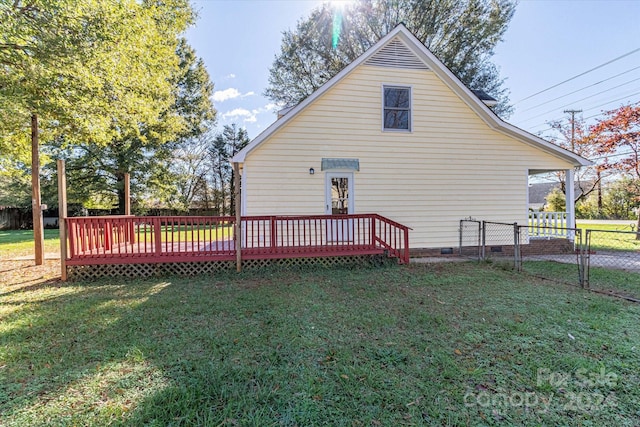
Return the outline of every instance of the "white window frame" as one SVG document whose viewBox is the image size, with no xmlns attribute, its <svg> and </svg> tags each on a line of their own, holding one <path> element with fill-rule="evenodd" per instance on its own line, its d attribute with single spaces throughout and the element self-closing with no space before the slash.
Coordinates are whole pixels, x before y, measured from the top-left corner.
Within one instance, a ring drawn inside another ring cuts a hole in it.
<svg viewBox="0 0 640 427">
<path fill-rule="evenodd" d="M 381 127 L 383 132 L 392 132 L 411 133 L 413 126 L 413 88 L 411 85 L 399 84 L 390 84 L 383 84 L 381 88 L 381 106 L 382 104 L 381 113 Z M 388 128 L 385 127 L 385 111 L 386 107 L 385 102 L 385 89 L 388 88 L 405 89 L 409 90 L 409 106 L 408 129 L 404 129 Z"/>
</svg>

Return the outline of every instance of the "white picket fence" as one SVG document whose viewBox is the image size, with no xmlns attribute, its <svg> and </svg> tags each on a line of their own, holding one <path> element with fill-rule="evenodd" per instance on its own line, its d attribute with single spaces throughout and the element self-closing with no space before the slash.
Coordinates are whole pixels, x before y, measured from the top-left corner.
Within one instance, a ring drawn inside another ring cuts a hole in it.
<svg viewBox="0 0 640 427">
<path fill-rule="evenodd" d="M 568 233 L 567 229 L 568 225 L 567 221 L 568 217 L 567 212 L 529 212 L 529 237 L 559 237 L 566 238 Z"/>
</svg>

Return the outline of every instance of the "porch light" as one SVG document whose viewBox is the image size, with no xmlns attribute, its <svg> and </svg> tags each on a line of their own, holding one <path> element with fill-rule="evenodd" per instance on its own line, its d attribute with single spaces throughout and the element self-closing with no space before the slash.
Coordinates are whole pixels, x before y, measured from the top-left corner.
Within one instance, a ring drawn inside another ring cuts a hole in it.
<svg viewBox="0 0 640 427">
<path fill-rule="evenodd" d="M 313 167 L 312 166 L 309 170 L 309 174 L 312 175 L 314 175 L 315 171 Z"/>
</svg>

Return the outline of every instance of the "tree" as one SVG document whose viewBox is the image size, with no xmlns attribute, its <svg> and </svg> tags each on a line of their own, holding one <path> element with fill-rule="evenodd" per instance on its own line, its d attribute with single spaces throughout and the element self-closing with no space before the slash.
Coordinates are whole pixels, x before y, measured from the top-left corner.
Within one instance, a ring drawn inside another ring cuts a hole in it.
<svg viewBox="0 0 640 427">
<path fill-rule="evenodd" d="M 208 150 L 211 143 L 208 133 L 188 141 L 174 152 L 174 161 L 172 162 L 171 171 L 178 195 L 179 207 L 184 210 L 195 207 L 208 211 L 213 208 L 212 204 L 214 200 L 212 187 L 208 178 L 210 167 L 208 156 Z"/>
<path fill-rule="evenodd" d="M 552 138 L 551 141 L 559 146 L 575 153 L 585 158 L 592 159 L 598 156 L 598 147 L 590 137 L 589 130 L 583 119 L 573 116 L 569 121 L 559 120 L 548 123 L 552 129 L 556 131 L 560 136 L 559 138 Z M 575 175 L 575 183 L 576 187 L 574 203 L 584 201 L 594 191 L 598 191 L 598 208 L 602 211 L 602 181 L 607 175 L 607 169 L 601 162 L 597 162 L 593 166 L 583 167 L 579 169 Z M 560 188 L 563 194 L 566 194 L 565 172 L 555 172 L 554 175 L 560 184 Z"/>
<path fill-rule="evenodd" d="M 235 176 L 229 161 L 233 156 L 248 144 L 250 140 L 247 133 L 246 129 L 239 127 L 234 123 L 234 124 L 224 126 L 223 131 L 216 135 L 212 143 L 210 150 L 210 154 L 212 161 L 212 168 L 214 172 L 214 177 L 215 187 L 219 196 L 218 203 L 220 215 L 228 214 L 233 215 L 235 211 Z M 229 205 L 226 204 L 226 200 L 229 200 Z"/>
<path fill-rule="evenodd" d="M 564 192 L 560 189 L 556 187 L 546 196 L 545 200 L 547 205 L 545 210 L 549 212 L 566 212 L 566 200 Z"/>
<path fill-rule="evenodd" d="M 170 78 L 173 102 L 149 122 L 141 122 L 120 128 L 108 146 L 88 141 L 76 144 L 65 154 L 68 159 L 69 182 L 82 183 L 76 193 L 77 199 L 86 201 L 94 194 L 101 194 L 104 201 L 116 203 L 119 213 L 124 213 L 124 174 L 131 174 L 132 193 L 141 198 L 145 195 L 152 195 L 159 203 L 180 209 L 185 208 L 178 189 L 172 161 L 180 147 L 205 134 L 213 125 L 216 113 L 211 100 L 213 86 L 203 63 L 184 39 L 179 39 L 175 53 L 179 61 Z"/>
<path fill-rule="evenodd" d="M 640 199 L 640 163 L 640 103 L 620 107 L 620 108 L 606 112 L 605 117 L 590 128 L 591 138 L 597 145 L 599 154 L 604 156 L 604 166 L 616 171 L 629 178 L 634 185 L 633 196 L 636 202 Z M 638 227 L 640 227 L 640 210 L 638 216 Z M 636 238 L 640 241 L 640 233 Z"/>
<path fill-rule="evenodd" d="M 159 114 L 171 100 L 171 88 L 168 78 L 177 61 L 174 54 L 176 36 L 194 19 L 187 0 L 168 0 L 164 2 L 125 0 L 117 2 L 98 2 L 90 0 L 16 0 L 0 2 L 0 104 L 3 108 L 0 114 L 1 154 L 31 150 L 32 200 L 36 264 L 43 263 L 43 240 L 39 177 L 40 167 L 39 150 L 40 140 L 48 141 L 65 134 L 65 142 L 88 140 L 104 144 L 108 143 L 120 129 L 132 129 L 137 122 L 154 123 L 160 119 Z M 25 130 L 30 129 L 30 138 Z"/>
<path fill-rule="evenodd" d="M 308 96 L 398 25 L 402 23 L 471 89 L 480 89 L 498 99 L 499 103 L 494 109 L 499 115 L 506 116 L 511 112 L 506 90 L 496 68 L 490 61 L 495 46 L 500 41 L 515 10 L 515 2 L 510 0 L 358 0 L 353 5 L 345 7 L 344 12 L 325 4 L 312 11 L 309 17 L 298 22 L 296 29 L 284 31 L 280 54 L 276 56 L 269 75 L 269 85 L 264 95 L 281 105 L 295 105 Z"/>
</svg>

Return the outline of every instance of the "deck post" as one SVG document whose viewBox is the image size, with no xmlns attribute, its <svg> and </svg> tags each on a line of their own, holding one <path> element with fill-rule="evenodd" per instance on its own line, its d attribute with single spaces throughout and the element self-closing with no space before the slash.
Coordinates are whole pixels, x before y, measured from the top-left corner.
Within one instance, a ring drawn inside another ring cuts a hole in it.
<svg viewBox="0 0 640 427">
<path fill-rule="evenodd" d="M 370 219 L 370 244 L 372 248 L 376 247 L 377 240 L 376 231 L 376 222 L 377 218 L 373 215 Z"/>
<path fill-rule="evenodd" d="M 162 253 L 162 237 L 161 222 L 160 218 L 156 217 L 157 218 L 153 218 L 152 225 L 153 223 L 153 229 L 154 249 L 156 256 L 160 256 Z"/>
<path fill-rule="evenodd" d="M 124 173 L 124 200 L 125 204 L 124 209 L 124 215 L 131 216 L 131 203 L 130 180 L 130 173 Z M 125 228 L 126 226 L 124 241 L 131 244 L 135 243 L 135 228 L 134 221 L 126 223 Z"/>
<path fill-rule="evenodd" d="M 67 258 L 67 228 L 66 224 L 67 212 L 67 199 L 66 180 L 65 161 L 59 158 L 57 161 L 58 187 L 58 210 L 59 212 L 58 219 L 60 242 L 60 254 L 61 276 L 61 281 L 67 281 L 67 276 L 66 260 Z"/>
<path fill-rule="evenodd" d="M 130 186 L 130 174 L 125 172 L 124 177 L 124 204 L 125 202 L 124 209 L 124 215 L 131 215 L 131 209 Z"/>
<path fill-rule="evenodd" d="M 239 273 L 242 269 L 242 236 L 241 213 L 241 199 L 240 176 L 240 172 L 239 163 L 235 162 L 233 163 L 234 177 L 234 183 L 235 211 L 235 230 L 234 234 L 236 255 L 236 268 Z"/>
</svg>

